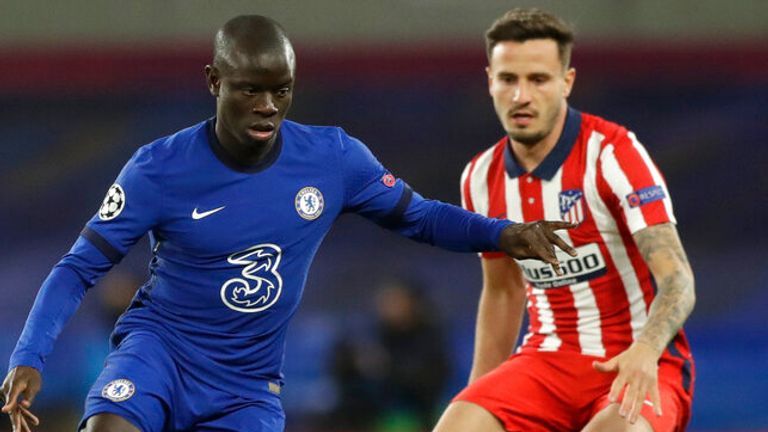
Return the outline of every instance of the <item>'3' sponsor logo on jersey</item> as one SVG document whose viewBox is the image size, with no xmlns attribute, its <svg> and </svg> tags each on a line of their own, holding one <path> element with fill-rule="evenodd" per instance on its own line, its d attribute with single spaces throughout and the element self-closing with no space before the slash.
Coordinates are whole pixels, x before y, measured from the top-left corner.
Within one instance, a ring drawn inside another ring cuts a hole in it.
<svg viewBox="0 0 768 432">
<path fill-rule="evenodd" d="M 283 282 L 278 270 L 281 258 L 281 248 L 274 244 L 260 244 L 230 255 L 227 261 L 231 264 L 245 266 L 241 271 L 242 278 L 238 277 L 227 280 L 221 287 L 221 299 L 227 307 L 236 311 L 250 313 L 263 311 L 274 305 L 281 295 Z"/>
</svg>

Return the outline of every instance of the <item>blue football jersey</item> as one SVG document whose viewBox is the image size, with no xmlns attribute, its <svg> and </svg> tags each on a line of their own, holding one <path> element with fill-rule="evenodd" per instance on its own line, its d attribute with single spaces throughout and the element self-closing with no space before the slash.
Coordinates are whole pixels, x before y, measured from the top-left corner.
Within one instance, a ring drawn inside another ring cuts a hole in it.
<svg viewBox="0 0 768 432">
<path fill-rule="evenodd" d="M 396 209 L 406 187 L 402 181 L 396 181 L 362 144 L 339 128 L 304 126 L 287 120 L 282 126 L 275 144 L 260 166 L 242 167 L 231 160 L 215 138 L 213 121 L 206 121 L 142 147 L 128 162 L 109 191 L 99 211 L 87 224 L 83 235 L 116 260 L 148 231 L 153 253 L 150 269 L 151 277 L 139 291 L 132 305 L 116 324 L 115 336 L 135 328 L 154 328 L 184 351 L 189 344 L 226 368 L 228 375 L 235 371 L 239 377 L 279 378 L 287 323 L 296 310 L 314 254 L 338 215 L 351 209 L 376 217 L 384 217 Z"/>
<path fill-rule="evenodd" d="M 249 391 L 248 380 L 281 380 L 286 327 L 297 308 L 312 259 L 336 218 L 344 212 L 354 212 L 413 239 L 457 251 L 497 251 L 499 235 L 511 221 L 490 219 L 452 205 L 425 199 L 387 171 L 363 144 L 337 127 L 308 126 L 284 120 L 272 149 L 257 166 L 240 166 L 221 146 L 214 133 L 215 119 L 208 120 L 141 147 L 129 160 L 108 192 L 100 209 L 87 224 L 70 251 L 56 266 L 41 287 L 8 366 L 27 365 L 41 370 L 62 327 L 78 307 L 86 291 L 145 234 L 149 233 L 152 252 L 150 275 L 116 325 L 112 341 L 116 345 L 130 334 L 144 332 L 158 336 L 184 363 L 188 373 L 228 388 Z"/>
</svg>

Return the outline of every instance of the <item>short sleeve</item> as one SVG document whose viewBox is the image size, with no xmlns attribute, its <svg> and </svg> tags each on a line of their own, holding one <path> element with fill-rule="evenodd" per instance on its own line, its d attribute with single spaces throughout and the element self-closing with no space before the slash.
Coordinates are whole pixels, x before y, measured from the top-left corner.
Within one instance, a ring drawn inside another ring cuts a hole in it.
<svg viewBox="0 0 768 432">
<path fill-rule="evenodd" d="M 475 212 L 473 201 L 471 194 L 470 181 L 470 175 L 474 166 L 474 162 L 469 162 L 465 167 L 461 175 L 460 180 L 460 185 L 461 203 L 463 208 L 469 211 Z"/>
<path fill-rule="evenodd" d="M 118 262 L 143 235 L 157 224 L 162 204 L 162 196 L 160 188 L 160 168 L 152 154 L 151 147 L 145 146 L 135 153 L 122 170 L 115 181 L 109 188 L 99 210 L 87 223 L 81 235 L 90 241 L 112 262 Z"/>
<path fill-rule="evenodd" d="M 670 222 L 675 223 L 671 198 L 667 186 L 661 173 L 644 147 L 632 132 L 625 132 L 613 142 L 607 144 L 601 152 L 600 159 L 602 178 L 608 186 L 608 194 L 612 195 L 611 199 L 605 201 L 616 203 L 619 212 L 624 218 L 632 234 L 646 227 L 658 224 Z"/>
<path fill-rule="evenodd" d="M 461 203 L 463 208 L 469 211 L 482 214 L 482 212 L 476 210 L 475 201 L 472 195 L 472 188 L 471 186 L 473 177 L 475 175 L 475 168 L 477 161 L 477 157 L 466 165 L 460 178 Z M 499 251 L 485 251 L 477 253 L 479 257 L 486 259 L 495 259 L 507 257 L 506 253 Z M 483 214 L 484 216 L 488 216 L 487 214 Z"/>
</svg>

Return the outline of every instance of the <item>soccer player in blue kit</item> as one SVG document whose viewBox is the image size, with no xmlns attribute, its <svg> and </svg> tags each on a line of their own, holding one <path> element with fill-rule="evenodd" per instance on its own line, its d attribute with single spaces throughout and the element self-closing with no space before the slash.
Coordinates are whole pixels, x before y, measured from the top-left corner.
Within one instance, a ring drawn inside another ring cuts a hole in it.
<svg viewBox="0 0 768 432">
<path fill-rule="evenodd" d="M 72 247 L 43 282 L 13 354 L 1 392 L 5 401 L 2 411 L 10 415 L 15 430 L 28 430 L 39 422 L 29 409 L 42 384 L 41 370 L 57 336 L 90 287 L 127 253 L 128 249 L 148 231 L 152 249 L 149 278 L 115 326 L 105 366 L 87 396 L 80 430 L 120 432 L 189 431 L 283 431 L 285 418 L 280 402 L 286 326 L 298 306 L 310 263 L 333 222 L 341 213 L 354 212 L 415 240 L 460 252 L 501 250 L 516 258 L 539 258 L 559 269 L 553 246 L 576 253 L 552 231 L 574 226 L 563 222 L 519 223 L 487 218 L 438 201 L 426 200 L 388 172 L 362 143 L 339 128 L 306 126 L 284 119 L 291 104 L 295 73 L 294 51 L 283 29 L 270 18 L 252 15 L 232 18 L 215 34 L 213 64 L 204 67 L 209 89 L 217 101 L 215 117 L 143 146 L 131 157 L 109 190 L 100 209 L 87 224 Z"/>
</svg>

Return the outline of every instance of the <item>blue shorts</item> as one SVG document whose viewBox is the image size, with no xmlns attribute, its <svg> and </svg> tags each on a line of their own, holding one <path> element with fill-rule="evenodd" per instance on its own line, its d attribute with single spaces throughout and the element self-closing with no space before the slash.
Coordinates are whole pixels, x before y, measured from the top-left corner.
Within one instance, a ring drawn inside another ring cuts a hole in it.
<svg viewBox="0 0 768 432">
<path fill-rule="evenodd" d="M 253 396 L 246 397 L 234 391 L 226 391 L 214 382 L 207 382 L 198 375 L 186 373 L 185 360 L 173 357 L 159 337 L 149 333 L 129 333 L 107 357 L 104 368 L 89 392 L 85 404 L 85 412 L 78 429 L 83 429 L 88 418 L 101 413 L 111 413 L 121 416 L 143 432 L 182 431 L 283 432 L 286 419 L 280 403 L 278 384 L 268 381 L 256 381 L 257 390 Z"/>
</svg>

